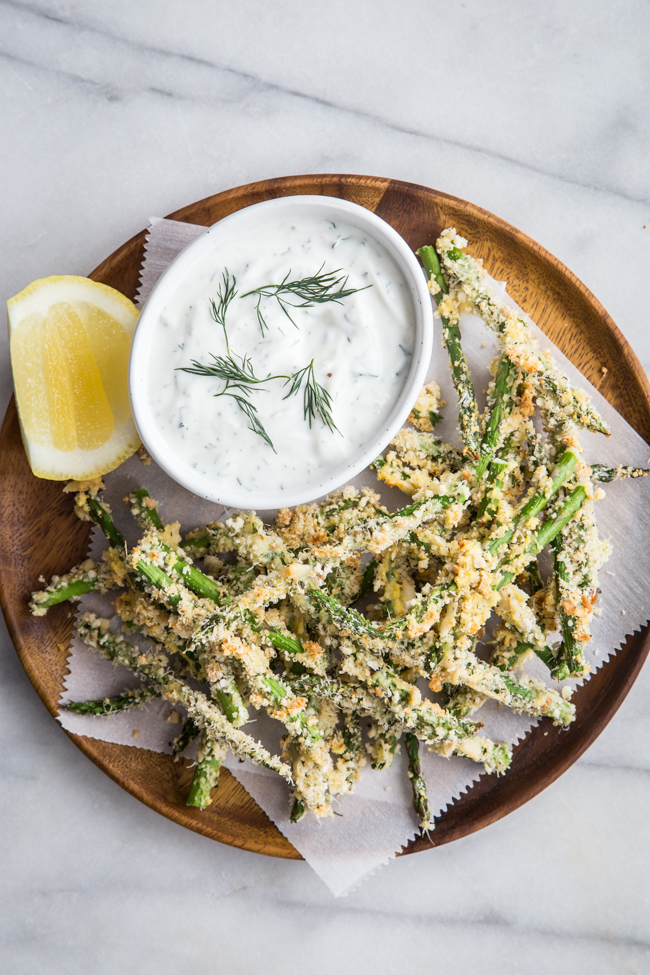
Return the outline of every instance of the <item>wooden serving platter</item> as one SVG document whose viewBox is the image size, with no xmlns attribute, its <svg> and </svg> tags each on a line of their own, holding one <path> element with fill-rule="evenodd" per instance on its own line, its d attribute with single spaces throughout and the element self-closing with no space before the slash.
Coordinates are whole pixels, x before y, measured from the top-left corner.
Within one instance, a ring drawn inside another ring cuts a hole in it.
<svg viewBox="0 0 650 975">
<path fill-rule="evenodd" d="M 279 196 L 313 194 L 342 197 L 371 209 L 391 224 L 413 248 L 433 242 L 443 228 L 452 225 L 471 241 L 472 253 L 483 258 L 488 271 L 498 280 L 507 280 L 510 294 L 643 438 L 650 441 L 650 387 L 640 363 L 609 315 L 583 284 L 553 256 L 521 232 L 481 208 L 426 187 L 382 178 L 347 175 L 292 176 L 253 183 L 212 196 L 171 214 L 171 218 L 207 226 L 245 206 Z M 15 404 L 11 401 L 0 434 L 0 597 L 10 633 L 26 672 L 51 714 L 56 715 L 73 621 L 69 605 L 56 606 L 43 618 L 33 618 L 26 609 L 31 591 L 39 587 L 38 576 L 64 572 L 86 556 L 90 527 L 73 516 L 71 496 L 62 493 L 60 484 L 32 476 L 22 447 Z M 405 848 L 405 854 L 450 842 L 491 824 L 526 802 L 558 778 L 598 736 L 626 697 L 650 649 L 648 627 L 631 637 L 611 661 L 575 694 L 578 717 L 567 731 L 548 726 L 535 729 L 514 750 L 513 764 L 506 777 L 484 776 L 443 814 L 429 838 L 418 837 Z M 173 821 L 216 840 L 259 853 L 300 860 L 300 856 L 236 780 L 225 770 L 212 805 L 205 811 L 192 810 L 184 804 L 191 773 L 166 755 L 71 735 L 76 745 L 125 790 Z M 134 298 L 146 240 L 144 230 L 109 256 L 90 276 Z"/>
</svg>

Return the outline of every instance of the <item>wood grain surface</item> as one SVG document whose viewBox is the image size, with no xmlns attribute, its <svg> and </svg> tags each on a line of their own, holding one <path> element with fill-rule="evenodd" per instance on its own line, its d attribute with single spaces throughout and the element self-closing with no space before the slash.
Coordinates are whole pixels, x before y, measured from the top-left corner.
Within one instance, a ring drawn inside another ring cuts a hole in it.
<svg viewBox="0 0 650 975">
<path fill-rule="evenodd" d="M 650 439 L 650 387 L 641 365 L 611 318 L 584 285 L 549 253 L 517 229 L 476 206 L 425 187 L 382 178 L 347 175 L 313 175 L 273 179 L 239 187 L 195 203 L 171 214 L 171 218 L 207 226 L 243 207 L 278 196 L 312 194 L 341 197 L 369 208 L 390 223 L 413 248 L 433 242 L 443 228 L 451 225 L 469 239 L 471 253 L 484 259 L 487 270 L 498 280 L 507 280 L 510 294 L 646 441 Z M 60 605 L 41 618 L 30 617 L 26 607 L 31 592 L 39 586 L 38 577 L 64 572 L 86 555 L 90 526 L 74 517 L 72 496 L 62 494 L 60 483 L 35 478 L 30 472 L 21 442 L 17 414 L 12 399 L 0 433 L 0 598 L 12 639 L 27 674 L 52 715 L 57 713 L 73 620 L 69 604 Z M 491 824 L 529 800 L 561 775 L 598 736 L 625 698 L 650 650 L 648 627 L 628 640 L 614 658 L 574 694 L 578 718 L 566 731 L 544 723 L 515 748 L 512 766 L 506 777 L 485 776 L 444 813 L 430 837 L 418 837 L 405 848 L 406 854 L 450 842 Z M 264 854 L 300 860 L 300 856 L 234 778 L 224 771 L 212 805 L 203 812 L 184 806 L 190 772 L 167 755 L 70 735 L 81 750 L 128 792 L 173 821 L 219 841 Z M 108 257 L 90 276 L 134 298 L 146 240 L 144 230 Z M 52 733 L 63 733 L 58 724 Z"/>
</svg>

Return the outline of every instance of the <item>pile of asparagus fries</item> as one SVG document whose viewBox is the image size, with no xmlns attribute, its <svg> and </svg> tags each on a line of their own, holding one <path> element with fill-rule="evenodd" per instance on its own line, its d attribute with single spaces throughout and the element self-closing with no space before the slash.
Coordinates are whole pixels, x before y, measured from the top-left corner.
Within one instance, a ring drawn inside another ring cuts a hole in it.
<svg viewBox="0 0 650 975">
<path fill-rule="evenodd" d="M 441 404 L 435 383 L 424 388 L 404 428 L 373 466 L 379 479 L 409 494 L 412 503 L 390 514 L 372 489 L 346 488 L 319 504 L 281 510 L 270 526 L 248 511 L 181 537 L 178 523 L 163 524 L 155 501 L 143 487 L 126 498 L 143 537 L 130 549 L 101 498 L 102 481 L 68 485 L 76 494 L 76 513 L 101 527 L 110 545 L 99 563 L 86 561 L 32 595 L 31 612 L 42 616 L 49 607 L 92 591 L 118 591 L 114 606 L 122 627 L 86 613 L 76 623 L 85 644 L 142 677 L 142 688 L 111 699 L 67 704 L 81 714 L 111 714 L 162 697 L 187 713 L 173 750 L 178 757 L 197 738 L 198 754 L 187 804 L 206 808 L 228 750 L 282 775 L 290 785 L 292 821 L 309 811 L 318 816 L 331 814 L 333 797 L 350 792 L 368 758 L 375 769 L 389 766 L 403 736 L 415 806 L 422 830 L 432 826 L 419 747 L 480 762 L 488 773 L 503 773 L 510 764 L 511 746 L 486 739 L 471 716 L 487 699 L 564 727 L 576 717 L 568 686 L 560 692 L 525 674 L 524 663 L 532 654 L 542 659 L 555 681 L 586 676 L 584 652 L 598 591 L 597 573 L 610 551 L 595 528 L 594 503 L 602 493 L 597 482 L 646 474 L 644 469 L 585 465 L 580 459 L 579 430 L 609 431 L 583 391 L 576 389 L 540 348 L 527 325 L 492 292 L 480 262 L 465 253 L 466 242 L 451 228 L 432 246 L 419 251 L 438 310 L 457 394 L 462 447 L 442 443 L 433 433 Z M 476 312 L 496 332 L 499 348 L 485 412 L 480 415 L 461 342 L 460 312 Z M 244 729 L 252 708 L 263 709 L 285 727 L 281 756 L 274 756 Z M 488 661 L 475 652 L 493 613 L 497 617 Z M 554 571 L 544 580 L 538 565 L 538 555 L 550 544 Z M 427 683 L 434 696 L 422 696 Z"/>
</svg>

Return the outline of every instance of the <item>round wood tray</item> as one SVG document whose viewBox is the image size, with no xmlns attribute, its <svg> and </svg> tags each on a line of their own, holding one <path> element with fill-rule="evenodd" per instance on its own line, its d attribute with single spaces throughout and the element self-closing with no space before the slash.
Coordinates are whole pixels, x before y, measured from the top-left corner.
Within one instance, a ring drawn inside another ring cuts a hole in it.
<svg viewBox="0 0 650 975">
<path fill-rule="evenodd" d="M 425 187 L 382 178 L 345 175 L 293 176 L 253 183 L 202 200 L 169 215 L 175 219 L 207 226 L 243 207 L 275 197 L 296 194 L 332 195 L 361 204 L 387 220 L 413 248 L 433 242 L 443 228 L 451 225 L 470 240 L 472 254 L 483 258 L 487 269 L 497 280 L 507 280 L 510 294 L 646 441 L 650 439 L 650 388 L 643 369 L 616 325 L 586 287 L 554 257 L 517 229 L 476 206 Z M 86 556 L 90 527 L 73 516 L 71 496 L 62 494 L 61 484 L 32 476 L 22 447 L 15 405 L 12 400 L 0 432 L 0 598 L 11 636 L 28 676 L 51 713 L 55 716 L 63 679 L 72 624 L 68 605 L 54 607 L 44 619 L 30 616 L 26 607 L 31 591 L 39 587 L 38 576 L 64 572 Z M 505 777 L 485 776 L 443 814 L 430 837 L 414 839 L 403 851 L 409 853 L 453 841 L 498 820 L 539 793 L 565 771 L 601 733 L 629 691 L 650 649 L 648 627 L 631 637 L 608 664 L 575 694 L 578 718 L 566 731 L 543 724 L 514 749 L 512 768 Z M 202 813 L 183 804 L 192 773 L 166 755 L 71 735 L 76 745 L 123 788 L 173 821 L 219 841 L 259 853 L 300 860 L 300 856 L 236 780 L 224 771 L 212 805 Z M 90 276 L 134 298 L 146 238 L 144 230 L 109 256 Z M 606 378 L 600 370 L 607 363 Z"/>
</svg>

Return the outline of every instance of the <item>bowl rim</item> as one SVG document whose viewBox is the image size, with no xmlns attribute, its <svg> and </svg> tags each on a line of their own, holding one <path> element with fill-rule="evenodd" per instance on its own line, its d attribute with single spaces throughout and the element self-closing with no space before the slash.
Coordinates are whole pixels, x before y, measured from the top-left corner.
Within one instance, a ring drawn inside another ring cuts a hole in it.
<svg viewBox="0 0 650 975">
<path fill-rule="evenodd" d="M 244 509 L 271 510 L 313 501 L 346 484 L 378 456 L 405 422 L 425 378 L 431 362 L 433 339 L 433 309 L 424 272 L 412 250 L 401 235 L 383 219 L 364 207 L 341 198 L 317 195 L 290 195 L 253 204 L 236 211 L 210 226 L 184 248 L 161 274 L 142 309 L 134 333 L 129 360 L 128 379 L 130 403 L 137 430 L 148 453 L 171 478 L 195 495 L 228 507 Z M 376 435 L 346 461 L 318 479 L 288 490 L 263 492 L 237 491 L 219 488 L 218 482 L 187 467 L 170 449 L 154 420 L 148 395 L 148 350 L 162 304 L 197 262 L 232 235 L 250 227 L 273 211 L 286 209 L 313 210 L 336 214 L 371 236 L 387 251 L 402 273 L 411 302 L 415 329 L 412 362 L 400 393 L 389 415 Z"/>
</svg>

